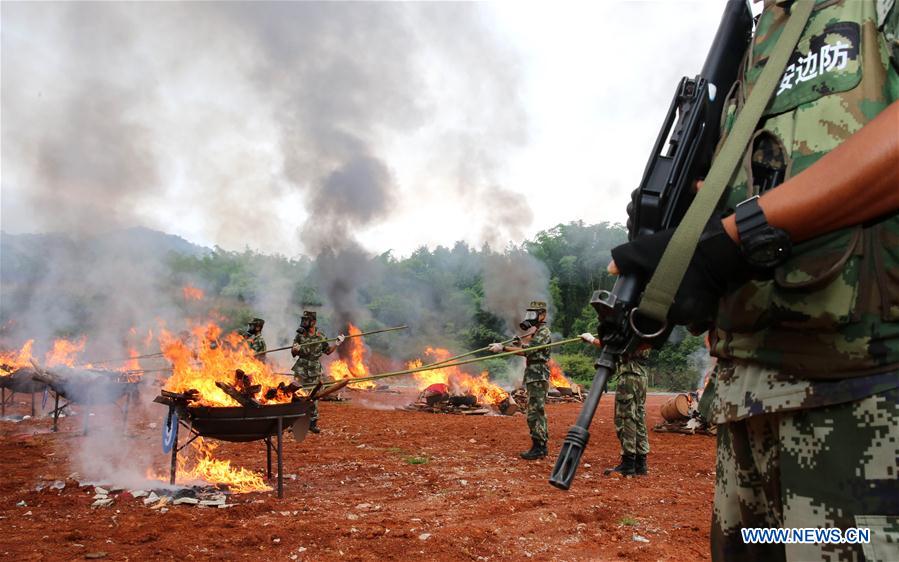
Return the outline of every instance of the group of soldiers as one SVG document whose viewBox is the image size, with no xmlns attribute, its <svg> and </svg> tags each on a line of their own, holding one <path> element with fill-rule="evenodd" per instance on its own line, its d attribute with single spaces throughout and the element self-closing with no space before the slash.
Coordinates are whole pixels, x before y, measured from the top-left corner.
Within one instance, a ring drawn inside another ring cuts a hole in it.
<svg viewBox="0 0 899 562">
<path fill-rule="evenodd" d="M 339 334 L 332 343 L 317 327 L 317 317 L 316 312 L 306 310 L 303 314 L 291 347 L 291 355 L 297 359 L 291 369 L 298 381 L 305 386 L 313 386 L 321 380 L 323 371 L 321 361 L 322 355 L 331 355 L 345 340 L 344 334 Z M 265 321 L 260 318 L 254 318 L 247 324 L 247 329 L 240 332 L 250 349 L 258 355 L 264 355 L 267 351 L 267 346 L 262 333 Z M 310 412 L 310 425 L 309 430 L 314 433 L 321 433 L 318 425 L 319 415 L 317 402 L 313 400 Z"/>
<path fill-rule="evenodd" d="M 531 448 L 519 455 L 524 460 L 536 460 L 547 456 L 548 429 L 545 404 L 549 389 L 550 369 L 548 365 L 551 350 L 545 345 L 551 343 L 551 332 L 547 325 L 547 304 L 542 301 L 532 301 L 526 310 L 524 318 L 519 326 L 524 334 L 515 338 L 509 346 L 494 342 L 488 348 L 493 353 L 514 352 L 525 357 L 526 361 L 523 380 L 527 393 L 526 417 L 531 439 Z M 647 458 L 649 447 L 645 418 L 647 375 L 644 363 L 646 351 L 638 350 L 621 362 L 618 369 L 614 416 L 616 431 L 621 447 L 621 459 L 618 465 L 605 470 L 606 475 L 617 473 L 626 476 L 642 476 L 648 473 Z M 600 348 L 600 340 L 590 333 L 584 333 L 579 336 L 586 343 Z"/>
</svg>

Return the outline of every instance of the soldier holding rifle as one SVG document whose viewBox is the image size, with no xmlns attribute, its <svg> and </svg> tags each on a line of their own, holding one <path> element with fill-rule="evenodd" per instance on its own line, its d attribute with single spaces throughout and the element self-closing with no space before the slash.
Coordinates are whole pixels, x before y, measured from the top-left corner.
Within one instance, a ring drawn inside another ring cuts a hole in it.
<svg viewBox="0 0 899 562">
<path fill-rule="evenodd" d="M 711 352 L 719 361 L 701 402 L 704 415 L 718 425 L 716 485 L 711 536 L 713 560 L 899 560 L 899 229 L 899 17 L 894 0 L 818 1 L 813 7 L 802 1 L 767 0 L 741 71 L 740 82 L 729 94 L 722 119 L 724 137 L 728 135 L 761 73 L 778 37 L 804 7 L 812 10 L 758 123 L 715 214 L 705 228 L 668 313 L 669 322 L 710 329 Z M 742 528 L 869 528 L 871 543 L 757 544 L 744 540 Z M 612 272 L 649 278 L 657 270 L 674 228 L 641 237 L 613 250 Z"/>
</svg>

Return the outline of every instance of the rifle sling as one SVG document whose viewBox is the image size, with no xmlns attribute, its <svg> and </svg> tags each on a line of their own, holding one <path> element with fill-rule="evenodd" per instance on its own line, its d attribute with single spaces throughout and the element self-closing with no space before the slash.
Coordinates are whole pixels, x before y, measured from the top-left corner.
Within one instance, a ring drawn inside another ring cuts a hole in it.
<svg viewBox="0 0 899 562">
<path fill-rule="evenodd" d="M 638 307 L 640 314 L 664 323 L 694 253 L 700 237 L 734 173 L 764 110 L 767 105 L 809 18 L 815 4 L 814 0 L 797 0 L 792 7 L 792 13 L 777 42 L 762 73 L 713 163 L 701 189 L 698 193 L 672 237 L 646 289 Z"/>
</svg>

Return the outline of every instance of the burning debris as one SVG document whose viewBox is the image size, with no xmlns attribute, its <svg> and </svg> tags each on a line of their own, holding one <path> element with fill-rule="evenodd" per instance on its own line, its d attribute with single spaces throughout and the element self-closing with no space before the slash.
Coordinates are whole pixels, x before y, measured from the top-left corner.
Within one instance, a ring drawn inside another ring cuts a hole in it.
<svg viewBox="0 0 899 562">
<path fill-rule="evenodd" d="M 489 375 L 486 370 L 477 376 L 468 375 L 457 366 L 440 367 L 452 359 L 452 354 L 446 349 L 428 347 L 425 352 L 435 367 L 412 374 L 421 392 L 416 401 L 402 409 L 406 410 L 469 415 L 480 415 L 497 412 L 507 415 L 513 415 L 519 408 L 512 402 L 507 391 L 489 380 Z M 419 358 L 406 364 L 409 369 L 416 369 L 427 366 Z"/>
<path fill-rule="evenodd" d="M 194 338 L 196 344 L 193 350 L 184 341 L 164 335 L 163 352 L 173 365 L 173 373 L 155 402 L 168 406 L 163 443 L 164 452 L 171 452 L 169 483 L 174 484 L 177 478 L 198 479 L 209 482 L 226 483 L 232 490 L 240 492 L 267 490 L 271 489 L 258 474 L 214 458 L 215 445 L 201 438 L 238 442 L 261 440 L 266 444 L 268 479 L 272 479 L 272 453 L 276 452 L 278 472 L 278 496 L 283 498 L 283 433 L 290 427 L 296 440 L 303 441 L 309 428 L 308 409 L 316 389 L 309 396 L 289 378 L 274 374 L 270 367 L 257 356 L 237 334 L 231 334 L 219 342 L 220 331 L 214 326 L 202 326 L 194 329 L 203 336 Z M 200 458 L 191 469 L 187 469 L 184 459 L 178 457 L 178 452 L 192 443 Z M 178 437 L 180 427 L 185 428 L 191 437 L 179 448 Z"/>
<path fill-rule="evenodd" d="M 716 435 L 716 426 L 708 423 L 701 415 L 698 410 L 699 396 L 697 392 L 691 392 L 687 394 L 679 394 L 670 398 L 661 406 L 660 411 L 663 421 L 656 425 L 652 430 L 662 433 L 672 433 Z"/>
<path fill-rule="evenodd" d="M 439 413 L 465 415 L 483 415 L 491 413 L 491 409 L 479 405 L 477 397 L 471 394 L 450 394 L 449 385 L 442 383 L 434 383 L 425 388 L 419 395 L 415 402 L 402 408 L 403 410 L 433 413 Z"/>
<path fill-rule="evenodd" d="M 570 381 L 565 375 L 560 365 L 554 359 L 550 359 L 548 365 L 550 368 L 550 385 L 546 400 L 546 403 L 555 403 L 582 402 L 586 398 L 586 394 L 580 386 Z M 521 410 L 525 409 L 527 404 L 527 393 L 525 388 L 520 387 L 512 393 L 512 398 Z"/>
<path fill-rule="evenodd" d="M 270 366 L 255 354 L 238 334 L 232 333 L 222 338 L 220 328 L 213 324 L 195 327 L 188 341 L 165 332 L 160 336 L 164 356 L 172 363 L 172 374 L 165 383 L 164 390 L 174 394 L 182 394 L 194 405 L 214 407 L 245 406 L 257 406 L 288 403 L 294 400 L 298 387 L 293 386 L 290 378 L 275 374 Z"/>
</svg>

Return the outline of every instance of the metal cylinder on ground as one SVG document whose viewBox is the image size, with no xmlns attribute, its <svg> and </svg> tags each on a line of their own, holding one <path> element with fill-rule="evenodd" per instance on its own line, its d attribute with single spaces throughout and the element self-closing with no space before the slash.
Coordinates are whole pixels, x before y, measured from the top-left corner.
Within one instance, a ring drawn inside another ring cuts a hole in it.
<svg viewBox="0 0 899 562">
<path fill-rule="evenodd" d="M 675 422 L 684 420 L 689 418 L 690 400 L 688 394 L 680 394 L 671 397 L 663 403 L 660 409 L 661 416 L 668 422 Z"/>
</svg>

